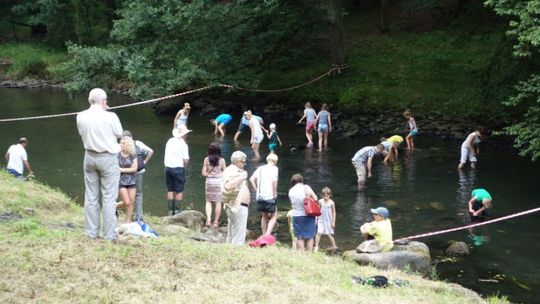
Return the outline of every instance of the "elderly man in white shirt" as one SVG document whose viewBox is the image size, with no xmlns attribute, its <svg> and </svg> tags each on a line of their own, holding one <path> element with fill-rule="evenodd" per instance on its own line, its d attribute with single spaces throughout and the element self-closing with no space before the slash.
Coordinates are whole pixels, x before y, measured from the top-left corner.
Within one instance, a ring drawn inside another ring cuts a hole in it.
<svg viewBox="0 0 540 304">
<path fill-rule="evenodd" d="M 5 157 L 7 164 L 7 171 L 12 175 L 19 179 L 24 179 L 24 167 L 26 167 L 29 172 L 28 175 L 32 177 L 33 172 L 29 163 L 27 153 L 25 149 L 29 141 L 24 137 L 19 139 L 18 144 L 10 146 L 8 150 L 5 155 Z"/>
<path fill-rule="evenodd" d="M 85 231 L 88 237 L 93 239 L 99 237 L 100 223 L 100 214 L 99 195 L 101 191 L 103 214 L 103 238 L 107 240 L 117 240 L 117 235 L 115 231 L 116 221 L 115 211 L 118 192 L 120 173 L 117 156 L 120 147 L 117 141 L 122 135 L 122 126 L 116 114 L 108 111 L 107 95 L 103 89 L 95 88 L 90 91 L 88 99 L 90 108 L 79 113 L 76 120 L 79 133 L 86 151 L 83 164 L 85 185 L 85 201 L 84 205 L 85 221 Z"/>
</svg>

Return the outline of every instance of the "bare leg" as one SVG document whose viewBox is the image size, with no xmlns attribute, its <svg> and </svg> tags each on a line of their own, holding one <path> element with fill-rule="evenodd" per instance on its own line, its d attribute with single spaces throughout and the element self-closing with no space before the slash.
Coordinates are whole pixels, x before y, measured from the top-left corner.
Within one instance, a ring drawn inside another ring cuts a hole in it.
<svg viewBox="0 0 540 304">
<path fill-rule="evenodd" d="M 134 209 L 134 205 L 136 193 L 136 188 L 134 187 L 127 189 L 129 197 L 129 205 L 126 206 L 126 223 L 130 223 Z"/>
<path fill-rule="evenodd" d="M 305 249 L 305 243 L 303 239 L 297 239 L 296 242 L 296 249 L 300 251 L 304 251 Z"/>
<path fill-rule="evenodd" d="M 218 130 L 220 134 L 222 137 L 225 136 L 225 129 L 223 124 L 221 124 L 218 126 Z"/>
<path fill-rule="evenodd" d="M 305 249 L 308 251 L 312 251 L 313 250 L 314 240 L 315 239 L 310 239 L 306 241 L 306 245 Z"/>
<path fill-rule="evenodd" d="M 472 169 L 476 169 L 477 165 L 476 167 L 476 162 L 471 162 L 471 167 Z"/>
<path fill-rule="evenodd" d="M 214 224 L 216 227 L 219 226 L 220 214 L 221 216 L 222 203 L 220 202 L 216 202 L 215 205 L 215 213 Z"/>
<path fill-rule="evenodd" d="M 242 132 L 237 131 L 234 136 L 234 141 L 238 141 L 238 138 L 241 133 Z"/>
<path fill-rule="evenodd" d="M 333 237 L 334 236 L 329 234 L 328 236 L 330 240 L 332 246 L 331 249 L 335 250 L 337 247 L 335 242 L 335 238 Z"/>
<path fill-rule="evenodd" d="M 270 218 L 268 221 L 268 226 L 266 230 L 266 235 L 271 235 L 272 232 L 277 221 L 277 210 L 276 208 L 276 212 L 270 214 L 266 214 L 270 216 Z"/>
<path fill-rule="evenodd" d="M 306 129 L 305 132 L 306 137 L 308 141 L 308 146 L 312 146 L 313 144 L 312 140 L 312 136 L 311 129 Z"/>
<path fill-rule="evenodd" d="M 258 159 L 260 158 L 259 151 L 259 143 L 254 142 L 253 144 L 252 142 L 252 147 L 254 154 L 254 159 Z"/>
<path fill-rule="evenodd" d="M 264 235 L 266 235 L 267 228 L 268 224 L 268 220 L 267 215 L 266 213 L 261 213 L 261 233 Z"/>
<path fill-rule="evenodd" d="M 212 203 L 207 201 L 205 206 L 206 218 L 206 223 L 205 221 L 206 226 L 210 226 L 211 221 L 212 207 Z"/>
<path fill-rule="evenodd" d="M 321 151 L 323 146 L 323 139 L 324 133 L 322 132 L 318 132 L 318 151 Z"/>
<path fill-rule="evenodd" d="M 320 240 L 321 238 L 321 234 L 317 233 L 316 235 L 315 242 L 315 247 L 314 251 L 318 251 L 319 247 Z"/>
<path fill-rule="evenodd" d="M 325 150 L 328 149 L 328 138 L 329 132 L 324 132 L 324 135 L 323 146 Z"/>
</svg>

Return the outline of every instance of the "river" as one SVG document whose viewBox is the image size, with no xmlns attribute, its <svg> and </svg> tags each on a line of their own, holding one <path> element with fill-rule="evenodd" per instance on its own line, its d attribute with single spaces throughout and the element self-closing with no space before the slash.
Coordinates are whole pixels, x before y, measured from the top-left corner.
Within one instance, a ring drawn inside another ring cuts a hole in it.
<svg viewBox="0 0 540 304">
<path fill-rule="evenodd" d="M 479 156 L 480 170 L 457 172 L 460 142 L 443 141 L 436 138 L 417 137 L 415 153 L 404 155 L 394 166 L 385 166 L 377 159 L 366 192 L 356 191 L 355 172 L 350 162 L 352 155 L 361 147 L 376 143 L 378 136 L 347 139 L 337 139 L 331 135 L 330 150 L 320 153 L 313 150 L 291 151 L 285 147 L 278 150 L 280 175 L 278 204 L 288 209 L 290 205 L 286 197 L 291 175 L 299 171 L 318 194 L 325 185 L 332 189 L 337 208 L 336 241 L 342 249 L 353 249 L 361 240 L 358 230 L 363 221 L 371 220 L 369 209 L 380 205 L 388 207 L 391 213 L 395 238 L 463 225 L 462 218 L 471 190 L 475 188 L 487 188 L 495 199 L 490 213 L 493 218 L 537 207 L 540 201 L 539 188 L 540 164 L 518 156 L 509 151 L 484 149 Z M 512 302 L 540 303 L 536 291 L 540 286 L 540 274 L 537 270 L 540 241 L 537 231 L 540 215 L 535 214 L 491 225 L 481 232 L 490 240 L 479 246 L 474 245 L 466 230 L 420 240 L 430 247 L 439 278 L 464 285 L 484 295 L 507 295 Z M 74 116 L 50 119 L 0 123 L 0 148 L 3 152 L 21 136 L 29 138 L 28 155 L 37 179 L 67 193 L 82 205 L 84 191 L 82 165 L 84 151 L 76 127 Z M 160 216 L 167 214 L 163 171 L 163 157 L 165 143 L 171 135 L 172 117 L 156 116 L 149 106 L 140 106 L 116 110 L 125 129 L 131 130 L 135 137 L 154 149 L 155 153 L 147 167 L 145 177 L 144 212 Z M 87 109 L 86 95 L 77 95 L 70 99 L 64 91 L 55 89 L 0 89 L 0 118 L 20 117 L 77 111 Z M 187 172 L 187 183 L 185 191 L 185 206 L 204 212 L 204 179 L 200 174 L 207 147 L 214 139 L 208 116 L 202 116 L 194 110 L 189 119 L 189 128 L 194 130 L 188 136 L 191 157 Z M 248 134 L 241 135 L 239 145 L 233 142 L 232 137 L 238 125 L 239 115 L 235 115 L 225 139 L 219 139 L 223 154 L 228 160 L 232 151 L 239 149 L 251 156 Z M 277 120 L 276 122 L 281 139 L 286 144 L 305 144 L 303 128 L 291 122 Z M 447 260 L 444 250 L 453 240 L 464 241 L 474 247 L 471 256 Z M 112 95 L 109 99 L 111 106 L 132 102 L 128 97 Z M 250 225 L 255 227 L 257 219 L 254 203 L 250 211 Z M 260 164 L 249 161 L 247 168 L 250 173 Z M 286 227 L 280 227 L 280 239 L 286 238 Z M 267 145 L 263 142 L 261 151 L 263 156 L 267 154 Z M 327 239 L 323 238 L 322 247 L 328 246 Z M 0 164 L 5 167 L 4 158 Z"/>
</svg>

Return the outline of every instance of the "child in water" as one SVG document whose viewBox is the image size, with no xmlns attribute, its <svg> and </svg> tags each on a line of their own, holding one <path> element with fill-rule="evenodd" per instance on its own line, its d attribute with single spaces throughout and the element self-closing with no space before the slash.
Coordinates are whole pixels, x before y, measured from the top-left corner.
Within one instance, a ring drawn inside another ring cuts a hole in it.
<svg viewBox="0 0 540 304">
<path fill-rule="evenodd" d="M 276 129 L 276 125 L 275 123 L 271 123 L 269 127 L 270 129 L 271 130 L 267 131 L 267 137 L 269 140 L 269 144 L 268 146 L 271 153 L 275 153 L 276 148 L 278 144 L 278 142 L 281 147 L 282 143 L 277 133 Z"/>
<path fill-rule="evenodd" d="M 321 206 L 321 214 L 318 218 L 318 223 L 317 225 L 318 229 L 315 241 L 314 251 L 318 251 L 321 235 L 327 235 L 329 238 L 332 246 L 328 249 L 332 250 L 336 250 L 337 248 L 334 237 L 333 237 L 336 219 L 335 203 L 331 198 L 331 191 L 328 187 L 324 187 L 321 191 L 322 198 L 318 201 Z"/>
<path fill-rule="evenodd" d="M 412 112 L 410 110 L 406 110 L 403 114 L 403 115 L 408 122 L 410 131 L 409 130 L 409 134 L 406 137 L 407 149 L 410 150 L 414 150 L 414 137 L 418 135 L 418 131 L 415 120 L 412 116 Z"/>
</svg>

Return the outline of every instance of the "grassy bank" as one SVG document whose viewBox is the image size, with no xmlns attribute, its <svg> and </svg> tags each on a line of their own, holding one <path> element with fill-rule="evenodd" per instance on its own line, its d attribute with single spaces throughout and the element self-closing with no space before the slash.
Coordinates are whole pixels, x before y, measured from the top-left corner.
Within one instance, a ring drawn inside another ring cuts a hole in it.
<svg viewBox="0 0 540 304">
<path fill-rule="evenodd" d="M 129 239 L 118 244 L 88 240 L 83 236 L 83 210 L 64 194 L 33 182 L 20 182 L 0 172 L 0 249 L 2 253 L 0 261 L 0 301 L 10 303 L 36 302 L 45 303 L 72 302 L 98 302 L 141 303 L 145 302 L 176 303 L 188 301 L 192 303 L 369 303 L 373 302 L 392 303 L 482 303 L 486 301 L 474 293 L 455 284 L 426 280 L 416 276 L 396 271 L 382 271 L 369 267 L 360 267 L 355 264 L 321 254 L 301 254 L 284 247 L 260 249 L 241 248 L 188 241 L 185 236 L 162 236 L 156 240 Z M 351 275 L 369 276 L 381 273 L 390 278 L 410 281 L 411 287 L 389 287 L 381 290 L 351 282 Z M 160 219 L 150 217 L 149 222 L 158 232 L 164 230 Z M 486 302 L 505 303 L 495 297 Z M 14 219 L 3 220 L 9 213 Z"/>
<path fill-rule="evenodd" d="M 5 76 L 12 78 L 19 79 L 27 77 L 34 78 L 40 78 L 44 79 L 55 78 L 51 69 L 66 59 L 64 51 L 52 48 L 36 43 L 12 42 L 0 43 L 0 60 L 10 60 L 12 63 L 6 70 L 2 72 Z"/>
</svg>

